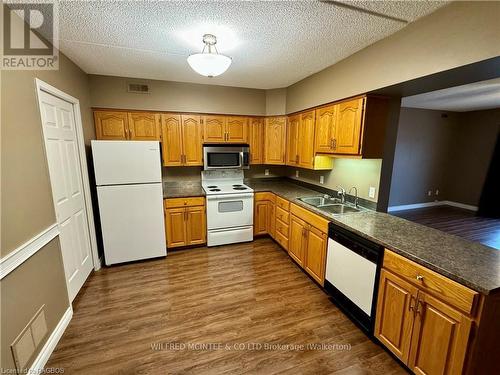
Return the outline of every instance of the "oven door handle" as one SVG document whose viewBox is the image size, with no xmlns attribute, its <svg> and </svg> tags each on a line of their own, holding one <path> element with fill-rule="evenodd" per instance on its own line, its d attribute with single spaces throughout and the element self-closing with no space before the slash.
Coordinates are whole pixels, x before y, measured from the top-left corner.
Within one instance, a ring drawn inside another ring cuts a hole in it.
<svg viewBox="0 0 500 375">
<path fill-rule="evenodd" d="M 245 198 L 253 198 L 254 194 L 252 193 L 242 193 L 240 194 L 232 194 L 214 195 L 210 195 L 206 196 L 207 200 L 222 200 L 231 201 L 240 199 Z"/>
</svg>

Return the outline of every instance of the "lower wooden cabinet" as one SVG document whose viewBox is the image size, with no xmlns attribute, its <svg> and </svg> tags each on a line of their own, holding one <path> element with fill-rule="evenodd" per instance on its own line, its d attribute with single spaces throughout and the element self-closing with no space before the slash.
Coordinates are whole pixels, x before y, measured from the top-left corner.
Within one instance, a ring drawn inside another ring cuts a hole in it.
<svg viewBox="0 0 500 375">
<path fill-rule="evenodd" d="M 327 234 L 314 227 L 309 225 L 306 234 L 306 244 L 304 262 L 303 267 L 316 281 L 322 285 L 324 284 L 326 261 L 327 239 Z"/>
<path fill-rule="evenodd" d="M 275 239 L 275 203 L 276 197 L 273 193 L 265 192 L 257 192 L 254 196 L 254 234 L 255 236 L 268 234 Z"/>
<path fill-rule="evenodd" d="M 206 243 L 206 215 L 204 198 L 200 197 L 194 197 L 192 198 L 181 198 L 165 199 L 164 203 L 165 209 L 165 229 L 167 244 L 167 248 L 172 248 L 184 246 L 202 245 Z"/>
<path fill-rule="evenodd" d="M 418 282 L 427 281 L 423 276 L 415 277 L 415 283 L 411 282 L 384 267 L 381 271 L 377 307 L 377 313 L 375 327 L 375 337 L 416 374 L 462 374 L 470 335 L 472 320 L 468 315 L 460 311 L 456 306 L 438 299 L 426 290 L 426 286 L 419 286 Z M 441 280 L 439 275 L 431 275 L 429 270 L 429 285 L 437 286 L 441 283 L 450 287 L 446 283 L 454 283 L 450 280 Z M 408 264 L 408 268 L 402 265 L 401 269 L 407 269 L 415 265 L 411 261 L 399 260 Z M 394 260 L 389 252 L 388 261 L 392 268 Z M 456 296 L 464 287 L 458 284 Z"/>
<path fill-rule="evenodd" d="M 289 254 L 291 258 L 303 268 L 305 255 L 304 256 L 306 245 L 305 234 L 307 230 L 307 223 L 296 216 L 292 214 L 290 218 L 289 241 Z"/>
</svg>

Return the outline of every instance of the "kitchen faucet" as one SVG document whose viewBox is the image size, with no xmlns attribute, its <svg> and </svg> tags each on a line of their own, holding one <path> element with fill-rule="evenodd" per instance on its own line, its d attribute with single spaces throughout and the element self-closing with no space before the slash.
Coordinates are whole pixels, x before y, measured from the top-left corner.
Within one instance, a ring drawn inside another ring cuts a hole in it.
<svg viewBox="0 0 500 375">
<path fill-rule="evenodd" d="M 355 197 L 354 204 L 357 209 L 358 207 L 358 191 L 356 187 L 354 185 L 349 191 L 349 195 L 354 188 L 355 192 Z"/>
<path fill-rule="evenodd" d="M 345 203 L 346 191 L 343 187 L 339 186 L 336 187 L 341 189 L 337 192 L 337 195 L 341 197 L 341 201 L 343 205 Z"/>
</svg>

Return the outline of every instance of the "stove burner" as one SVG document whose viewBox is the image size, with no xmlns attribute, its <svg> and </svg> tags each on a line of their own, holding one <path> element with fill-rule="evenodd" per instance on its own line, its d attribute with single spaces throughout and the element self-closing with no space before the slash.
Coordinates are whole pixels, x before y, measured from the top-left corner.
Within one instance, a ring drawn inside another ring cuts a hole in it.
<svg viewBox="0 0 500 375">
<path fill-rule="evenodd" d="M 237 186 L 232 188 L 234 189 L 232 190 L 246 190 L 247 188 L 243 186 Z"/>
<path fill-rule="evenodd" d="M 217 192 L 221 191 L 221 189 L 213 188 L 208 190 L 212 192 Z"/>
<path fill-rule="evenodd" d="M 207 188 L 211 189 L 216 188 L 218 187 L 215 185 L 209 185 L 211 186 L 207 186 Z"/>
<path fill-rule="evenodd" d="M 234 184 L 231 186 L 236 187 L 241 187 L 244 185 L 238 184 Z"/>
</svg>

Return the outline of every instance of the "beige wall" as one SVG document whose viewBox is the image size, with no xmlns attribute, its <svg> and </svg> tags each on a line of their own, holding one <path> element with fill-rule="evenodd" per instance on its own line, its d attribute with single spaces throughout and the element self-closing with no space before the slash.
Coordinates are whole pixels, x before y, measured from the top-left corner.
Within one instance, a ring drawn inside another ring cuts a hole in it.
<svg viewBox="0 0 500 375">
<path fill-rule="evenodd" d="M 500 2 L 475 2 L 454 2 L 415 22 L 400 31 L 313 75 L 302 80 L 287 88 L 286 109 L 288 113 L 413 79 L 490 58 L 500 56 L 500 25 L 498 21 L 500 14 Z"/>
<path fill-rule="evenodd" d="M 358 190 L 358 197 L 377 202 L 381 171 L 382 159 L 334 159 L 333 168 L 331 171 L 315 171 L 290 167 L 287 168 L 287 176 L 293 179 L 296 179 L 313 184 L 335 190 L 339 190 L 338 185 L 349 191 L 351 187 L 355 186 Z M 376 188 L 376 193 L 375 198 L 369 198 L 368 193 L 371 186 Z M 324 184 L 319 184 L 320 176 L 324 176 Z M 299 171 L 299 177 L 294 176 L 296 171 Z M 350 194 L 354 195 L 354 191 Z"/>
<path fill-rule="evenodd" d="M 3 257 L 48 227 L 56 222 L 46 159 L 35 85 L 36 77 L 79 99 L 86 143 L 95 137 L 91 115 L 88 76 L 65 56 L 60 54 L 59 71 L 1 71 L 1 243 L 0 256 Z M 11 368 L 14 363 L 9 349 L 12 341 L 21 331 L 39 308 L 44 304 L 49 331 L 49 336 L 69 305 L 60 248 L 58 239 L 54 239 L 12 272 L 1 280 L 1 368 Z"/>
<path fill-rule="evenodd" d="M 286 88 L 277 88 L 279 89 L 266 90 L 266 115 L 270 116 L 281 115 L 286 114 Z"/>
<path fill-rule="evenodd" d="M 448 200 L 471 205 L 477 205 L 488 170 L 489 165 L 500 130 L 500 109 L 461 113 L 409 108 L 401 109 L 390 195 L 390 206 L 430 202 L 436 200 Z M 428 196 L 428 190 L 432 190 L 432 195 Z M 441 114 L 446 114 L 448 118 L 443 118 Z M 439 189 L 439 195 L 434 194 Z"/>
<path fill-rule="evenodd" d="M 149 110 L 230 114 L 251 115 L 266 115 L 266 94 L 265 90 L 176 82 L 152 80 L 141 80 L 107 76 L 90 75 L 90 82 L 91 102 L 93 107 L 119 108 Z M 148 94 L 138 94 L 126 92 L 128 82 L 149 83 L 151 92 Z"/>
<path fill-rule="evenodd" d="M 56 238 L 49 243 L 15 270 L 0 281 L 1 309 L 1 358 L 0 367 L 4 369 L 15 368 L 10 346 L 14 340 L 27 324 L 42 305 L 45 305 L 45 314 L 47 323 L 48 333 L 30 360 L 32 362 L 69 306 L 64 273 L 58 239 Z"/>
</svg>

